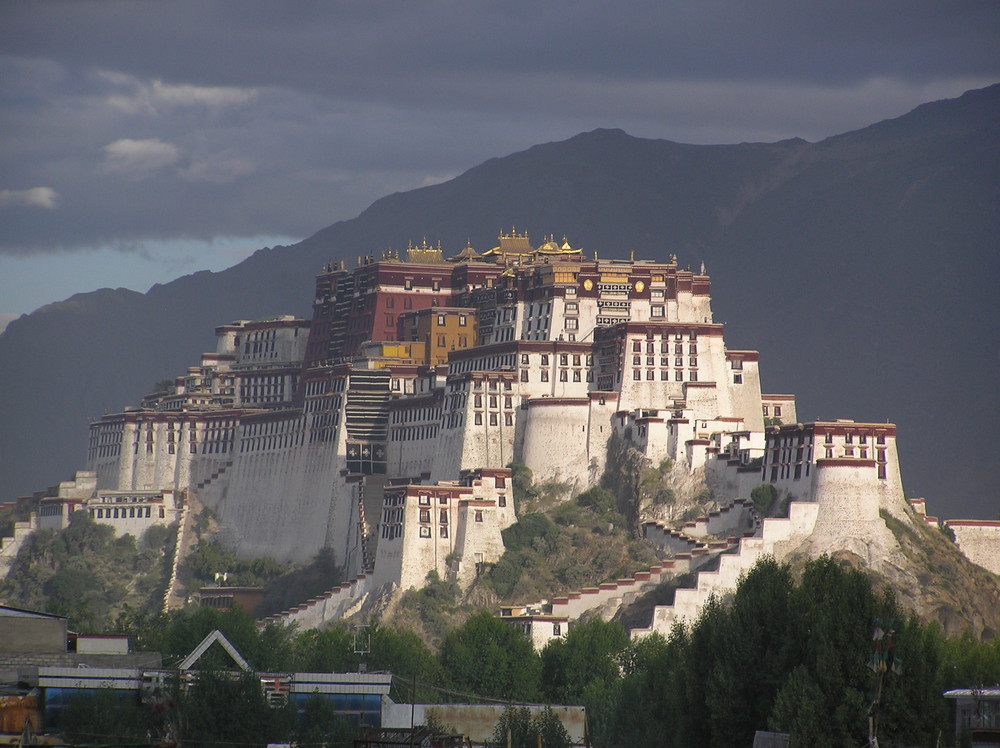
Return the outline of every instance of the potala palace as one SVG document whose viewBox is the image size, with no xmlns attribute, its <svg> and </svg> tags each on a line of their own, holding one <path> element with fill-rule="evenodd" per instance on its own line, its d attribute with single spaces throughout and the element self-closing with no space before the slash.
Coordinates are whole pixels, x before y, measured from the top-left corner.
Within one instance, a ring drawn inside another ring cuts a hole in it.
<svg viewBox="0 0 1000 748">
<path fill-rule="evenodd" d="M 579 493 L 600 481 L 613 435 L 656 465 L 668 459 L 705 479 L 720 510 L 678 529 L 647 521 L 642 530 L 664 560 L 661 566 L 572 595 L 505 611 L 541 643 L 583 612 L 623 603 L 678 573 L 702 569 L 694 589 L 678 590 L 673 605 L 656 608 L 650 629 L 666 630 L 677 617 L 691 617 L 712 590 L 728 590 L 761 553 L 782 555 L 802 546 L 851 549 L 874 566 L 892 561 L 880 557 L 878 539 L 888 532 L 881 513 L 914 516 L 903 495 L 894 424 L 845 421 L 798 422 L 794 395 L 763 393 L 757 351 L 727 348 L 723 326 L 713 319 L 708 275 L 680 267 L 677 260 L 604 260 L 552 238 L 534 247 L 525 233 L 501 233 L 497 247 L 481 254 L 468 246 L 452 258 L 425 242 L 399 253 L 360 257 L 353 269 L 330 264 L 316 278 L 311 320 L 288 317 L 233 322 L 216 328 L 217 349 L 135 407 L 92 422 L 86 469 L 41 500 L 36 526 L 59 527 L 77 508 L 134 535 L 151 524 L 181 521 L 181 540 L 194 512 L 208 506 L 219 520 L 223 541 L 243 555 L 302 561 L 330 546 L 352 581 L 281 616 L 311 626 L 362 610 L 377 593 L 422 585 L 431 569 L 467 587 L 481 564 L 498 561 L 504 550 L 500 531 L 516 521 L 509 464 L 523 462 L 539 481 L 562 481 Z M 1000 522 L 952 521 L 958 545 L 976 562 L 1000 574 Z M 759 518 L 746 498 L 761 483 L 770 483 L 789 504 L 786 518 Z M 18 541 L 8 538 L 0 555 L 0 574 L 8 561 Z"/>
</svg>

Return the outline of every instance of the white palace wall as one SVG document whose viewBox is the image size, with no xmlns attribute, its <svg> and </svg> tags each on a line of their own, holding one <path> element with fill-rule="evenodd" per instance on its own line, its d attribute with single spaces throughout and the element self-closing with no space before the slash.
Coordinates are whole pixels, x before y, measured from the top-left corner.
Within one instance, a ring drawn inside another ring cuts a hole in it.
<svg viewBox="0 0 1000 748">
<path fill-rule="evenodd" d="M 522 462 L 533 471 L 535 481 L 555 480 L 572 484 L 574 492 L 586 489 L 589 484 L 591 454 L 588 433 L 591 417 L 591 398 L 539 398 L 528 401 Z"/>
<path fill-rule="evenodd" d="M 947 520 L 944 525 L 952 529 L 955 535 L 955 541 L 962 553 L 975 563 L 993 573 L 1000 575 L 1000 521 L 972 520 Z"/>
<path fill-rule="evenodd" d="M 360 572 L 357 496 L 356 484 L 347 484 L 341 475 L 346 449 L 343 428 L 336 431 L 337 441 L 309 443 L 310 433 L 301 414 L 280 422 L 287 430 L 277 435 L 273 446 L 258 445 L 244 452 L 237 451 L 231 470 L 232 478 L 221 483 L 219 492 L 207 492 L 203 502 L 217 513 L 228 544 L 242 557 L 271 556 L 280 561 L 306 561 L 327 545 L 336 549 L 338 563 Z"/>
</svg>

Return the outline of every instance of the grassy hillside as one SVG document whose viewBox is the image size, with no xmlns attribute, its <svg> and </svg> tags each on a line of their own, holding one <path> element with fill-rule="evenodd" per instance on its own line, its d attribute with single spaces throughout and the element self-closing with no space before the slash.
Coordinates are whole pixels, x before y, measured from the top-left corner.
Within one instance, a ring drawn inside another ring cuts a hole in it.
<svg viewBox="0 0 1000 748">
<path fill-rule="evenodd" d="M 169 578 L 175 530 L 157 526 L 150 528 L 138 541 L 132 534 L 116 538 L 112 527 L 94 522 L 86 512 L 77 512 L 72 517 L 70 526 L 63 531 L 41 530 L 32 533 L 20 551 L 6 578 L 0 582 L 0 599 L 12 606 L 44 611 L 68 617 L 72 628 L 89 633 L 109 631 L 114 620 L 126 609 L 155 611 L 162 607 L 164 591 Z"/>
</svg>

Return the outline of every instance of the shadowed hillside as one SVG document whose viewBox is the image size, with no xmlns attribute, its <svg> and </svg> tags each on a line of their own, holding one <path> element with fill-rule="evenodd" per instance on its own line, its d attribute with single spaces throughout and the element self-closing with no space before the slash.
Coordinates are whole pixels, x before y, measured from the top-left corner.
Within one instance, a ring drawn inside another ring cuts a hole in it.
<svg viewBox="0 0 1000 748">
<path fill-rule="evenodd" d="M 995 516 L 1000 457 L 985 447 L 996 438 L 1000 396 L 993 374 L 1000 345 L 998 293 L 1000 214 L 1000 85 L 924 106 L 902 117 L 812 144 L 796 139 L 773 144 L 698 146 L 639 139 L 617 130 L 600 130 L 483 163 L 447 183 L 382 198 L 356 218 L 335 224 L 292 247 L 266 249 L 221 273 L 199 272 L 141 294 L 121 289 L 79 295 L 12 322 L 0 339 L 0 494 L 5 499 L 62 480 L 84 465 L 88 419 L 134 402 L 158 380 L 178 374 L 213 344 L 213 326 L 233 320 L 285 313 L 308 314 L 314 276 L 324 262 L 401 247 L 425 237 L 456 253 L 468 239 L 480 250 L 492 247 L 499 227 L 527 229 L 536 242 L 551 232 L 604 257 L 662 257 L 674 251 L 682 264 L 705 262 L 712 279 L 716 319 L 727 323 L 730 346 L 760 349 L 765 391 L 798 393 L 800 418 L 892 419 L 900 426 L 899 447 L 908 494 L 928 497 L 931 511 L 942 516 Z"/>
</svg>

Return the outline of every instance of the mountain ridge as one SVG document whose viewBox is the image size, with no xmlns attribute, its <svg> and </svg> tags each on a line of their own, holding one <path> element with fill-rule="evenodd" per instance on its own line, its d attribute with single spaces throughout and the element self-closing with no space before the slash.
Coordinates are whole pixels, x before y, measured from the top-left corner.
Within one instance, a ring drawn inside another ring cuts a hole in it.
<svg viewBox="0 0 1000 748">
<path fill-rule="evenodd" d="M 633 137 L 617 129 L 600 129 L 486 161 L 443 183 L 382 197 L 353 219 L 334 223 L 292 247 L 263 248 L 227 271 L 194 273 L 139 293 L 106 289 L 72 297 L 13 321 L 0 337 L 0 454 L 0 495 L 7 499 L 58 481 L 84 465 L 87 419 L 134 402 L 159 379 L 176 376 L 212 346 L 214 326 L 239 318 L 309 313 L 313 275 L 323 263 L 405 246 L 425 236 L 454 254 L 470 239 L 478 250 L 489 249 L 499 227 L 527 229 L 536 242 L 553 230 L 603 257 L 678 255 L 685 265 L 705 261 L 713 281 L 716 318 L 729 324 L 727 336 L 735 346 L 760 349 L 765 389 L 798 393 L 803 417 L 889 418 L 899 423 L 904 480 L 926 494 L 932 511 L 946 516 L 985 515 L 1000 460 L 989 455 L 972 460 L 963 444 L 990 443 L 1000 408 L 985 350 L 1000 350 L 1000 337 L 988 322 L 1000 311 L 991 286 L 999 274 L 995 236 L 1000 235 L 999 145 L 999 84 L 949 100 L 925 104 L 902 116 L 813 143 L 795 139 L 759 144 L 690 145 Z M 940 419 L 940 398 L 957 378 L 975 407 L 957 407 L 952 418 Z M 74 300 L 73 315 L 62 305 Z"/>
</svg>

